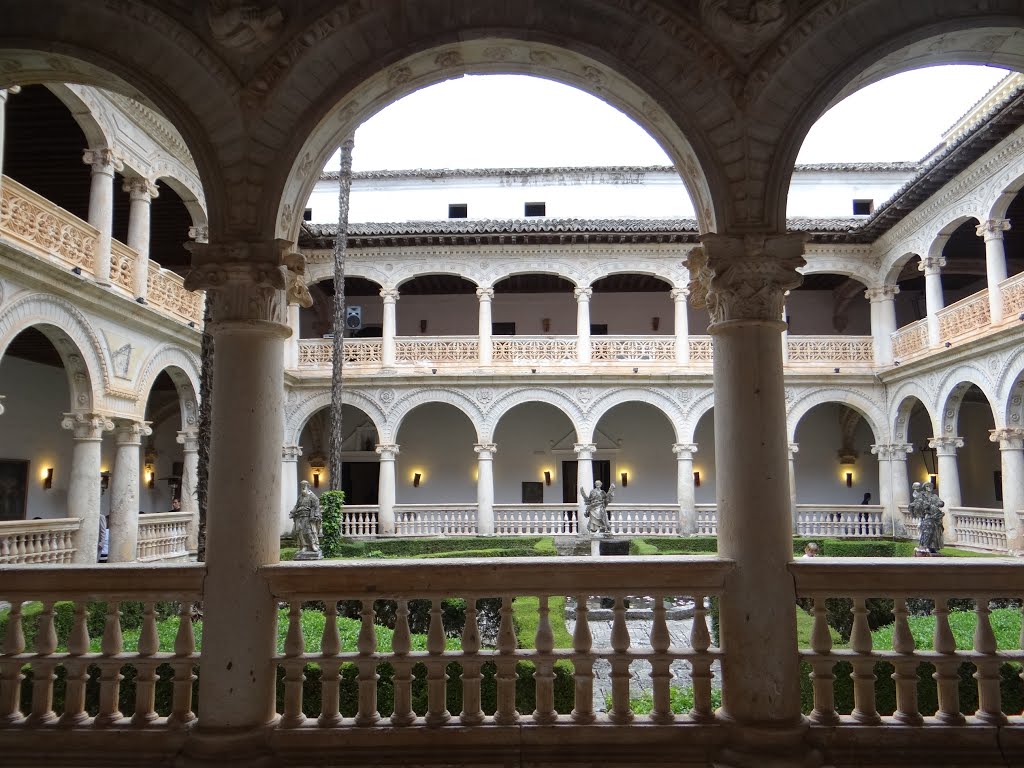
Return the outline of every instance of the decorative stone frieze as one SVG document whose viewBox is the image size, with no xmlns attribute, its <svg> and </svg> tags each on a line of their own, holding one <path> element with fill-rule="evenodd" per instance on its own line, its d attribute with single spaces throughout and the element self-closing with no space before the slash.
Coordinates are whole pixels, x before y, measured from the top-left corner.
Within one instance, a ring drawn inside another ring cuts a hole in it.
<svg viewBox="0 0 1024 768">
<path fill-rule="evenodd" d="M 282 335 L 291 334 L 287 323 L 286 289 L 290 282 L 288 263 L 291 257 L 291 244 L 281 239 L 262 243 L 239 243 L 217 244 L 188 243 L 186 247 L 193 253 L 193 268 L 185 278 L 185 287 L 189 290 L 207 290 L 207 300 L 211 305 L 212 324 L 264 322 L 280 325 Z"/>
<path fill-rule="evenodd" d="M 712 276 L 707 295 L 708 306 L 712 322 L 710 327 L 731 322 L 776 322 L 782 327 L 781 321 L 785 292 L 800 285 L 802 278 L 797 269 L 805 264 L 803 254 L 806 233 L 781 235 L 753 235 L 735 236 L 712 234 L 702 236 L 702 244 Z"/>
</svg>

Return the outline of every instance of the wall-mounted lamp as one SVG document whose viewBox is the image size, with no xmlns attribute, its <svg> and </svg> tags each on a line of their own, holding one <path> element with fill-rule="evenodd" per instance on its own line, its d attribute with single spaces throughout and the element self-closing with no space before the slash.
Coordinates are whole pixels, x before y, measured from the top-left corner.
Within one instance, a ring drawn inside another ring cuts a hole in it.
<svg viewBox="0 0 1024 768">
<path fill-rule="evenodd" d="M 545 333 L 550 332 L 551 322 L 550 318 L 542 318 L 542 328 Z"/>
<path fill-rule="evenodd" d="M 658 331 L 660 326 L 660 317 L 656 316 L 651 318 L 651 325 L 652 331 Z"/>
<path fill-rule="evenodd" d="M 414 473 L 413 480 L 413 487 L 419 487 L 421 479 L 421 473 L 416 472 L 418 473 Z"/>
<path fill-rule="evenodd" d="M 846 472 L 845 475 L 846 488 L 852 488 L 853 480 L 853 472 Z"/>
<path fill-rule="evenodd" d="M 321 476 L 324 472 L 325 468 L 325 460 L 320 456 L 317 455 L 310 458 L 310 467 L 312 474 L 314 488 L 319 488 Z"/>
<path fill-rule="evenodd" d="M 110 480 L 110 471 L 102 471 L 100 476 L 101 478 L 101 493 L 105 492 L 109 488 Z"/>
<path fill-rule="evenodd" d="M 632 370 L 633 373 L 636 374 L 638 373 L 638 367 L 634 367 Z"/>
<path fill-rule="evenodd" d="M 837 374 L 840 373 L 840 369 L 839 367 L 835 367 L 833 372 Z"/>
<path fill-rule="evenodd" d="M 551 484 L 551 472 L 546 470 L 543 474 L 544 476 L 545 485 L 550 486 Z"/>
<path fill-rule="evenodd" d="M 532 368 L 531 371 L 531 373 L 535 374 L 537 373 L 537 369 L 536 368 Z"/>
<path fill-rule="evenodd" d="M 700 487 L 701 483 L 700 472 L 695 470 L 693 473 L 693 481 L 695 487 Z"/>
<path fill-rule="evenodd" d="M 420 330 L 421 333 L 425 333 L 427 329 L 427 320 L 422 318 L 419 322 L 419 326 Z"/>
<path fill-rule="evenodd" d="M 620 475 L 621 487 L 628 487 L 628 472 L 623 471 Z"/>
<path fill-rule="evenodd" d="M 147 487 L 150 489 L 154 489 L 156 480 L 155 476 L 155 472 L 150 469 L 147 475 Z"/>
<path fill-rule="evenodd" d="M 44 490 L 50 490 L 52 487 L 54 468 L 50 467 L 44 471 L 42 486 Z"/>
<path fill-rule="evenodd" d="M 431 368 L 432 374 L 436 374 L 437 373 L 437 369 L 435 368 Z"/>
</svg>

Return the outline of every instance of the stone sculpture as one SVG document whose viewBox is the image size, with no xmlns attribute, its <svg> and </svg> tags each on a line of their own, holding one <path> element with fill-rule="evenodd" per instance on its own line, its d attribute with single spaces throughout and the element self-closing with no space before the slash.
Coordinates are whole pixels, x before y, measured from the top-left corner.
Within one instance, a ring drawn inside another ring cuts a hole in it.
<svg viewBox="0 0 1024 768">
<path fill-rule="evenodd" d="M 311 489 L 308 481 L 303 480 L 300 484 L 300 490 L 298 498 L 289 515 L 294 521 L 293 531 L 299 550 L 295 556 L 294 560 L 310 560 L 323 559 L 319 541 L 322 531 L 322 515 L 318 498 Z"/>
<path fill-rule="evenodd" d="M 615 487 L 613 482 L 606 493 L 602 488 L 602 482 L 598 480 L 589 494 L 581 487 L 581 495 L 586 505 L 584 514 L 588 521 L 587 530 L 594 534 L 606 534 L 611 532 L 607 508 L 613 499 Z"/>
<path fill-rule="evenodd" d="M 944 503 L 935 492 L 931 482 L 912 484 L 913 492 L 909 510 L 912 517 L 920 518 L 919 539 L 918 550 L 936 553 L 943 547 L 943 511 Z"/>
</svg>

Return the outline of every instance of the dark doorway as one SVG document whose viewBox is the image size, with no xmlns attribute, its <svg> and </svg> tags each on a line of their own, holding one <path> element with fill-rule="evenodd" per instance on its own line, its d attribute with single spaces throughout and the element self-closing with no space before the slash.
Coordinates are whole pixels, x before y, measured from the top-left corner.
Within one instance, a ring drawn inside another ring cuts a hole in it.
<svg viewBox="0 0 1024 768">
<path fill-rule="evenodd" d="M 513 322 L 492 322 L 492 335 L 505 335 L 514 336 L 516 332 L 516 324 Z"/>
<path fill-rule="evenodd" d="M 608 335 L 608 326 L 605 322 L 605 324 L 590 324 L 590 332 L 592 336 L 601 335 Z"/>
<path fill-rule="evenodd" d="M 572 503 L 580 500 L 580 489 L 578 485 L 578 462 L 571 460 L 562 461 L 563 495 L 563 503 Z M 608 489 L 611 477 L 609 460 L 592 460 L 592 468 L 594 479 L 602 481 L 602 488 Z"/>
<path fill-rule="evenodd" d="M 524 481 L 522 484 L 522 503 L 531 504 L 538 504 L 543 503 L 543 483 L 534 481 Z"/>
<path fill-rule="evenodd" d="M 378 503 L 379 480 L 379 463 L 373 462 L 347 462 L 342 465 L 342 489 L 345 494 L 345 503 L 353 505 L 374 505 Z"/>
</svg>

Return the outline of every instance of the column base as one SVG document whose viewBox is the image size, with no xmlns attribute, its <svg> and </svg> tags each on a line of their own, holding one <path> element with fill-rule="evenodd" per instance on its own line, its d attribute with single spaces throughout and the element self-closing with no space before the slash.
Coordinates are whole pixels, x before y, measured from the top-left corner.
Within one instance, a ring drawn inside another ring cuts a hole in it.
<svg viewBox="0 0 1024 768">
<path fill-rule="evenodd" d="M 280 763 L 273 753 L 268 741 L 269 728 L 246 728 L 202 729 L 197 727 L 191 730 L 182 752 L 178 756 L 175 762 L 175 768 L 224 768 L 224 766 L 243 766 L 255 768 L 272 768 Z"/>
<path fill-rule="evenodd" d="M 729 729 L 728 747 L 723 748 L 712 761 L 713 768 L 822 768 L 825 764 L 824 756 L 820 751 L 804 741 L 810 725 L 805 717 L 796 726 L 744 726 L 734 723 L 728 724 L 728 716 L 724 716 Z M 724 717 L 720 711 L 720 720 Z"/>
</svg>

